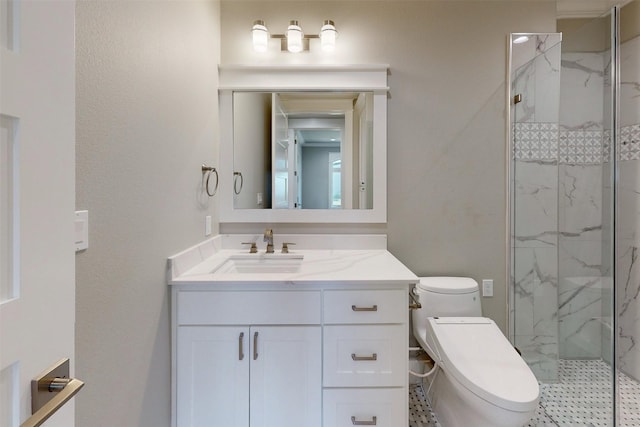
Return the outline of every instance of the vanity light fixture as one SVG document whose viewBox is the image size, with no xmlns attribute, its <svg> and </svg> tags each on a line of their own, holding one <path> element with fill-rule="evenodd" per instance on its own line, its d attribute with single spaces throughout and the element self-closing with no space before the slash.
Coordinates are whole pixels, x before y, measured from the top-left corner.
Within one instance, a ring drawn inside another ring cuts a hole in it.
<svg viewBox="0 0 640 427">
<path fill-rule="evenodd" d="M 325 20 L 321 29 L 320 33 L 321 47 L 323 51 L 328 52 L 334 52 L 335 48 L 337 33 L 333 20 Z"/>
<path fill-rule="evenodd" d="M 268 45 L 269 34 L 267 29 L 263 20 L 255 20 L 252 29 L 252 33 L 253 47 L 256 52 L 266 52 Z"/>
<path fill-rule="evenodd" d="M 287 29 L 286 38 L 287 36 L 287 49 L 289 52 L 296 53 L 303 51 L 303 41 L 304 35 L 302 30 L 297 20 L 291 20 Z"/>
<path fill-rule="evenodd" d="M 305 35 L 297 20 L 290 21 L 285 34 L 270 34 L 263 20 L 257 20 L 253 22 L 252 33 L 253 48 L 257 52 L 266 52 L 268 47 L 268 39 L 273 38 L 281 40 L 281 51 L 286 51 L 296 53 L 309 49 L 309 39 L 320 39 L 320 45 L 323 51 L 327 52 L 331 52 L 335 50 L 337 31 L 334 22 L 331 20 L 324 21 L 319 34 L 315 34 Z"/>
</svg>

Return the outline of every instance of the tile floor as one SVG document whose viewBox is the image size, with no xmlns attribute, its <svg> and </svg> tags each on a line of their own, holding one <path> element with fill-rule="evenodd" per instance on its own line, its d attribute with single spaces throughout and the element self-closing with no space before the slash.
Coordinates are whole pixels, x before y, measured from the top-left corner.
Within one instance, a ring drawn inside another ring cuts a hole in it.
<svg viewBox="0 0 640 427">
<path fill-rule="evenodd" d="M 560 360 L 559 382 L 552 384 L 541 384 L 541 393 L 540 404 L 532 420 L 523 427 L 544 427 L 548 426 L 565 427 L 594 427 L 611 426 L 611 392 L 610 369 L 606 363 L 598 360 Z M 620 402 L 620 415 L 619 426 L 624 427 L 640 426 L 640 384 L 624 374 L 619 374 Z M 411 386 L 409 400 L 410 404 L 409 417 L 411 427 L 441 426 L 426 401 L 422 388 L 418 386 Z"/>
</svg>

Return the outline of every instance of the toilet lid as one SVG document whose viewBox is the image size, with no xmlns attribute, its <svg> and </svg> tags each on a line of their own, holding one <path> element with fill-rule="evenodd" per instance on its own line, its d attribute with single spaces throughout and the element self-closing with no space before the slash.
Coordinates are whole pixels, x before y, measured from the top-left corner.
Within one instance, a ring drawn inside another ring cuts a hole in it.
<svg viewBox="0 0 640 427">
<path fill-rule="evenodd" d="M 420 277 L 417 285 L 421 290 L 438 293 L 447 294 L 466 294 L 476 292 L 478 292 L 478 284 L 474 279 L 465 277 Z"/>
<path fill-rule="evenodd" d="M 464 317 L 428 318 L 427 338 L 440 358 L 440 363 L 445 372 L 479 397 L 495 405 L 508 410 L 524 412 L 529 411 L 537 406 L 539 395 L 539 385 L 531 370 L 491 319 L 478 317 Z"/>
</svg>

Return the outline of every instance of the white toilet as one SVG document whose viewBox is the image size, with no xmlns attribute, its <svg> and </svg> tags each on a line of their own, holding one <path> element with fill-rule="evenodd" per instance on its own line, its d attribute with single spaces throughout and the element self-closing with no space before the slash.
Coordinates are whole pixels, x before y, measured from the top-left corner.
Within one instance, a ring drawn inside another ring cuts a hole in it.
<svg viewBox="0 0 640 427">
<path fill-rule="evenodd" d="M 413 332 L 419 343 L 439 367 L 431 377 L 433 381 L 428 390 L 428 397 L 439 421 L 443 427 L 520 427 L 531 419 L 538 405 L 539 389 L 537 380 L 527 365 L 493 321 L 481 316 L 480 294 L 477 282 L 471 278 L 453 277 L 423 277 L 414 289 L 422 308 L 413 311 Z"/>
</svg>

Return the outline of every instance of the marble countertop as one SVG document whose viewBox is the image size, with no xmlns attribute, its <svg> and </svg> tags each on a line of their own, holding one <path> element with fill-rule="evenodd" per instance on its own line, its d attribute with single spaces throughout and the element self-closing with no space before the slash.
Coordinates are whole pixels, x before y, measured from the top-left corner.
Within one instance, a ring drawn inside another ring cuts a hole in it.
<svg viewBox="0 0 640 427">
<path fill-rule="evenodd" d="M 226 249 L 220 244 L 213 240 L 196 246 L 169 259 L 168 283 L 172 285 L 213 284 L 234 284 L 264 282 L 270 283 L 305 284 L 324 284 L 328 282 L 386 284 L 408 285 L 418 282 L 418 277 L 388 251 L 375 244 L 373 249 L 359 248 L 355 244 L 348 249 L 290 249 L 289 256 L 302 255 L 303 260 L 295 272 L 243 273 L 213 273 L 231 257 L 241 254 L 243 258 L 282 258 L 282 253 L 266 254 L 261 250 L 255 254 L 249 254 L 248 249 Z"/>
</svg>

